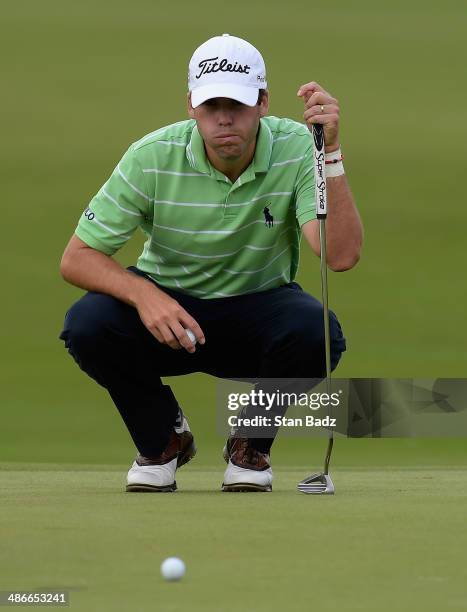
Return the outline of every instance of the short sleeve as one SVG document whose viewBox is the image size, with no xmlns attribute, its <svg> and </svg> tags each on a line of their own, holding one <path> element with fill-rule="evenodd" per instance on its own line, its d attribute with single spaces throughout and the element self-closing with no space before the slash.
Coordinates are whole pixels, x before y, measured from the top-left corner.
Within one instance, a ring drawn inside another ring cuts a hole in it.
<svg viewBox="0 0 467 612">
<path fill-rule="evenodd" d="M 130 147 L 121 160 L 108 180 L 92 199 L 80 218 L 75 233 L 81 239 L 91 247 L 110 255 L 119 250 L 131 237 L 134 232 L 143 222 L 149 211 L 150 198 L 146 191 L 145 178 L 133 147 Z"/>
<path fill-rule="evenodd" d="M 312 153 L 312 143 L 306 150 L 305 155 L 300 167 L 295 184 L 295 194 L 296 218 L 301 228 L 305 223 L 316 218 L 315 186 Z"/>
</svg>

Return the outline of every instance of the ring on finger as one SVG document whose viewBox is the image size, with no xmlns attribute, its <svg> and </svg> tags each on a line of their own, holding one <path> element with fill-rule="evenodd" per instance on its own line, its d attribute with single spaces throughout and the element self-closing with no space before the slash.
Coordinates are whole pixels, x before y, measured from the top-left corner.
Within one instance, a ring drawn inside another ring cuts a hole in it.
<svg viewBox="0 0 467 612">
<path fill-rule="evenodd" d="M 322 113 L 324 113 L 324 105 L 320 105 L 321 114 Z"/>
</svg>

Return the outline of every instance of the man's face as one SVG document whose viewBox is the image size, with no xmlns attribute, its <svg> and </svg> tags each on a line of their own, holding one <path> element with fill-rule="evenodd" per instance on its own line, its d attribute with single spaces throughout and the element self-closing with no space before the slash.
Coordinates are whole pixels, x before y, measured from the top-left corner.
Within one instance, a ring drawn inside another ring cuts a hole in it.
<svg viewBox="0 0 467 612">
<path fill-rule="evenodd" d="M 196 120 L 199 131 L 209 152 L 214 152 L 220 159 L 231 160 L 240 159 L 250 151 L 256 140 L 260 117 L 266 116 L 268 109 L 268 97 L 267 92 L 262 99 L 261 103 L 253 107 L 248 106 L 229 98 L 212 98 L 195 108 L 191 107 L 191 96 L 188 97 L 188 109 L 190 117 Z"/>
</svg>

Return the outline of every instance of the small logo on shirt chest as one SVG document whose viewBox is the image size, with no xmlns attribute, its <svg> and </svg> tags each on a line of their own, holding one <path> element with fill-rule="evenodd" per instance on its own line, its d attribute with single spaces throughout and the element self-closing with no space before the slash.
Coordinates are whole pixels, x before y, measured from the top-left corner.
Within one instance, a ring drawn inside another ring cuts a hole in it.
<svg viewBox="0 0 467 612">
<path fill-rule="evenodd" d="M 263 210 L 265 221 L 266 226 L 269 228 L 274 226 L 274 218 L 271 214 L 268 206 L 265 206 Z"/>
</svg>

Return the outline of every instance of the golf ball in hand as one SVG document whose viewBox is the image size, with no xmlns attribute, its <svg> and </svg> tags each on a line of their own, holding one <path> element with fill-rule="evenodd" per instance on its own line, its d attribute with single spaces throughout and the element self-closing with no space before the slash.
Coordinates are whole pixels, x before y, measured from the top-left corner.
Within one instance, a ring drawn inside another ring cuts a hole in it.
<svg viewBox="0 0 467 612">
<path fill-rule="evenodd" d="M 161 573 L 164 579 L 168 581 L 178 581 L 185 575 L 186 569 L 184 562 L 180 559 L 176 557 L 170 557 L 165 559 L 161 565 Z"/>
<path fill-rule="evenodd" d="M 196 344 L 197 341 L 195 336 L 192 330 L 188 328 L 187 327 L 186 332 L 187 334 L 192 343 L 192 344 Z"/>
</svg>

